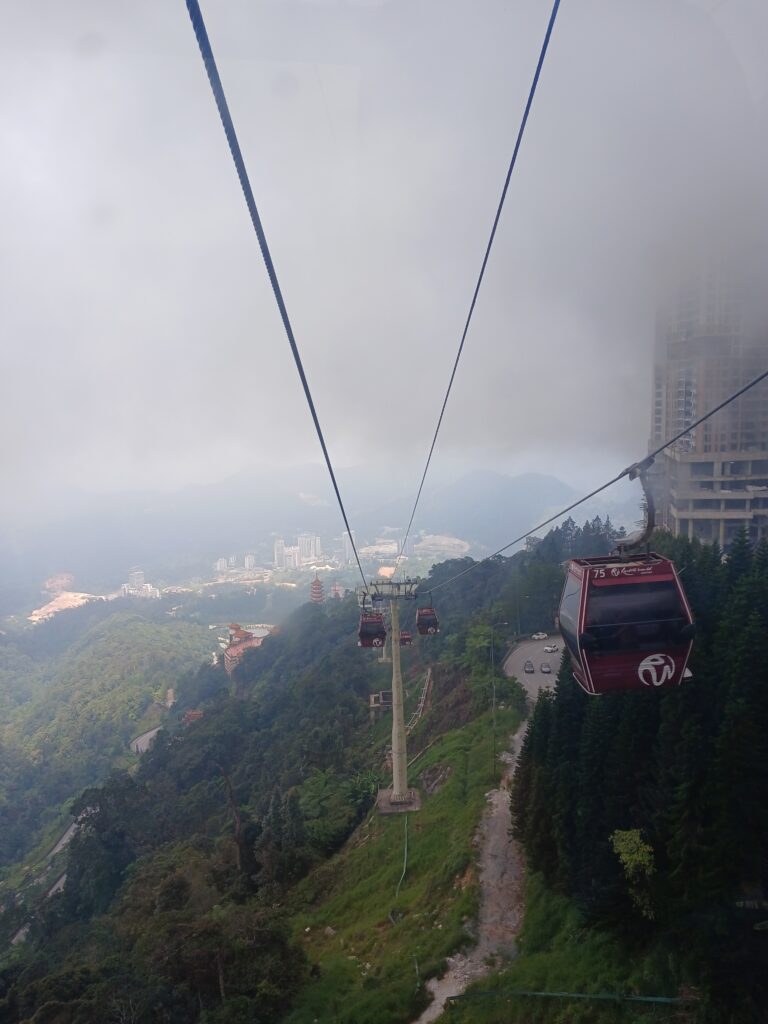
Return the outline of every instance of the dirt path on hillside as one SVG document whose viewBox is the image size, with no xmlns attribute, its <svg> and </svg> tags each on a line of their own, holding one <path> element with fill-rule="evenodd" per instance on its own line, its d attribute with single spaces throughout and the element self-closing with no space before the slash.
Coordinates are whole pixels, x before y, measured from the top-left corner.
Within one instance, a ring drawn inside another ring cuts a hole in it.
<svg viewBox="0 0 768 1024">
<path fill-rule="evenodd" d="M 460 952 L 447 959 L 448 971 L 442 978 L 429 980 L 427 987 L 434 1000 L 414 1024 L 430 1024 L 440 1017 L 449 998 L 461 994 L 473 982 L 490 973 L 503 958 L 512 958 L 516 952 L 515 939 L 522 924 L 524 867 L 518 844 L 510 839 L 508 834 L 511 822 L 509 799 L 509 782 L 514 771 L 517 756 L 527 725 L 524 720 L 511 742 L 511 750 L 502 756 L 505 768 L 500 787 L 488 793 L 488 803 L 478 830 L 476 842 L 480 849 L 479 861 L 480 907 L 477 925 L 477 945 L 466 954 Z"/>
</svg>

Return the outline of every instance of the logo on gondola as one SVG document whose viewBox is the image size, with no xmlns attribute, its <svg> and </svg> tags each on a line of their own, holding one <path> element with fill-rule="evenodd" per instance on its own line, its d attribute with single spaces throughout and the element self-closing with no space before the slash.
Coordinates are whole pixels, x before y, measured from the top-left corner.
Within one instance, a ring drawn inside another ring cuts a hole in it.
<svg viewBox="0 0 768 1024">
<path fill-rule="evenodd" d="M 640 664 L 638 668 L 638 676 L 641 682 L 647 686 L 652 685 L 656 687 L 660 686 L 672 679 L 675 673 L 675 664 L 673 658 L 669 655 L 658 653 L 646 657 Z"/>
<path fill-rule="evenodd" d="M 616 579 L 620 577 L 628 577 L 650 575 L 654 573 L 654 565 L 632 565 L 621 567 L 615 566 L 611 568 L 609 574 L 611 578 Z M 592 579 L 605 579 L 607 571 L 605 567 L 592 568 Z"/>
<path fill-rule="evenodd" d="M 377 637 L 373 639 L 372 644 L 375 647 L 382 647 L 384 642 L 381 638 Z"/>
</svg>

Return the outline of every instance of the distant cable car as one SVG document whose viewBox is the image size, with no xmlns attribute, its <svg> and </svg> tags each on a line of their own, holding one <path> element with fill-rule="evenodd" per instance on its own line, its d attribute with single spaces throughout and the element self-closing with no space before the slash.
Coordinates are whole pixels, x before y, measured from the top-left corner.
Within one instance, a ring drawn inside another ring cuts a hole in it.
<svg viewBox="0 0 768 1024">
<path fill-rule="evenodd" d="M 400 646 L 411 646 L 413 642 L 413 638 L 411 632 L 404 630 L 400 632 Z"/>
<path fill-rule="evenodd" d="M 387 634 L 383 614 L 376 612 L 364 610 L 363 610 L 360 617 L 358 646 L 366 648 L 380 648 L 384 646 Z"/>
<path fill-rule="evenodd" d="M 434 607 L 421 607 L 417 609 L 417 616 L 416 621 L 417 629 L 420 635 L 432 635 L 440 632 L 439 621 Z"/>
<path fill-rule="evenodd" d="M 644 542 L 653 530 L 654 518 L 653 501 L 644 481 L 644 473 L 650 464 L 646 461 L 630 471 L 630 478 L 640 477 L 646 496 L 647 517 L 644 531 L 619 543 L 617 555 L 574 559 L 569 562 L 559 609 L 559 627 L 569 653 L 574 676 L 579 685 L 589 694 L 652 689 L 679 685 L 685 676 L 695 631 L 692 613 L 674 565 L 669 559 L 652 552 L 642 554 L 632 551 Z"/>
</svg>

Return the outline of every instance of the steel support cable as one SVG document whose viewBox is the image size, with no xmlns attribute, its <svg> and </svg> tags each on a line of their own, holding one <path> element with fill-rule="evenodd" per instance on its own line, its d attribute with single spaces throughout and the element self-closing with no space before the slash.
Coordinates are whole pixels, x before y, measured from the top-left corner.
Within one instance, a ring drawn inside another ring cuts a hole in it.
<svg viewBox="0 0 768 1024">
<path fill-rule="evenodd" d="M 554 0 L 542 47 L 520 125 L 513 152 L 496 212 L 460 341 L 458 349 L 432 440 L 414 504 L 396 563 L 396 570 L 399 565 L 409 536 L 443 420 L 446 409 L 486 269 L 522 140 L 560 4 L 560 0 Z"/>
<path fill-rule="evenodd" d="M 294 335 L 252 189 L 241 150 L 200 8 L 198 0 L 185 0 L 188 11 L 231 153 L 268 275 L 305 395 L 337 500 L 366 592 L 368 588 L 339 488 Z"/>
<path fill-rule="evenodd" d="M 408 860 L 408 816 L 406 813 L 404 824 L 404 854 L 402 874 L 401 875 L 396 888 L 395 899 L 399 898 L 400 889 L 406 873 Z"/>
<path fill-rule="evenodd" d="M 498 556 L 544 527 L 549 525 L 566 514 L 627 476 L 638 464 L 636 463 L 626 468 L 614 477 L 597 488 L 497 550 L 490 555 L 476 562 L 447 580 L 428 588 L 430 594 L 454 582 L 482 564 Z M 642 459 L 641 463 L 652 460 L 658 455 L 755 386 L 768 378 L 768 369 L 760 374 L 709 411 Z"/>
</svg>

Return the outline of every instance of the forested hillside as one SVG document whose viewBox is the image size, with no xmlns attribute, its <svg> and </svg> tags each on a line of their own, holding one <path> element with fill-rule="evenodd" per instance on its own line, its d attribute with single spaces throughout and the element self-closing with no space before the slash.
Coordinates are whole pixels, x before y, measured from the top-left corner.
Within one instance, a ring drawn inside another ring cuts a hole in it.
<svg viewBox="0 0 768 1024">
<path fill-rule="evenodd" d="M 223 671 L 208 665 L 180 682 L 181 698 L 207 700 L 204 718 L 185 731 L 162 733 L 134 775 L 117 774 L 103 787 L 86 790 L 72 808 L 75 815 L 85 814 L 83 826 L 71 843 L 65 891 L 46 902 L 33 921 L 26 952 L 10 972 L 11 990 L 0 1014 L 2 1021 L 23 1018 L 45 1002 L 72 1004 L 63 1020 L 100 1020 L 115 998 L 143 1007 L 144 1019 L 197 1020 L 202 1007 L 220 1004 L 222 984 L 228 996 L 246 998 L 249 1011 L 272 1020 L 307 973 L 304 955 L 290 944 L 274 908 L 275 897 L 340 845 L 372 802 L 387 726 L 371 747 L 367 718 L 367 692 L 386 686 L 386 671 L 354 646 L 356 603 L 351 599 L 323 610 L 308 604 L 295 615 L 289 627 L 245 659 L 238 682 L 250 699 L 229 698 Z M 25 920 L 26 907 L 6 913 L 7 929 Z M 168 1017 L 152 1016 L 160 1005 L 168 1007 Z"/>
<path fill-rule="evenodd" d="M 698 635 L 691 664 L 694 680 L 671 692 L 642 692 L 598 698 L 584 695 L 564 663 L 553 694 L 539 697 L 526 738 L 513 789 L 514 830 L 525 851 L 530 869 L 539 876 L 530 893 L 534 909 L 517 965 L 486 988 L 501 993 L 497 1001 L 467 1002 L 458 1021 L 561 1021 L 559 1004 L 544 997 L 502 997 L 511 991 L 634 992 L 647 996 L 690 997 L 684 1020 L 740 1023 L 765 1020 L 768 892 L 768 545 L 763 543 L 753 553 L 743 534 L 723 564 L 718 549 L 660 536 L 656 545 L 676 560 L 698 620 Z M 570 1003 L 568 1021 L 671 1019 L 672 1006 L 622 1008 Z"/>
<path fill-rule="evenodd" d="M 604 523 L 566 524 L 529 552 L 490 561 L 454 580 L 469 563 L 464 559 L 435 567 L 430 582 L 444 625 L 440 636 L 403 652 L 412 707 L 426 667 L 433 664 L 436 684 L 431 706 L 411 739 L 416 782 L 430 765 L 451 782 L 416 817 L 412 865 L 400 891 L 402 827 L 369 815 L 378 783 L 386 783 L 384 760 L 390 723 L 368 721 L 367 694 L 389 687 L 389 667 L 355 646 L 355 599 L 303 607 L 259 649 L 247 653 L 232 682 L 210 663 L 178 679 L 180 705 L 138 768 L 85 791 L 71 808 L 83 824 L 70 846 L 65 889 L 49 899 L 7 907 L 0 924 L 5 938 L 28 922 L 27 940 L 6 957 L 0 992 L 0 1022 L 83 1024 L 104 1020 L 203 1022 L 338 1020 L 406 1024 L 425 1003 L 424 978 L 441 970 L 441 958 L 465 941 L 473 910 L 472 837 L 486 790 L 499 776 L 490 758 L 490 642 L 501 659 L 505 635 L 552 626 L 566 556 L 607 551 L 612 543 Z M 498 995 L 460 1002 L 450 1011 L 457 1021 L 599 1021 L 660 1019 L 655 1008 L 521 1000 L 503 994 L 510 989 L 686 997 L 682 1020 L 727 1024 L 762 1019 L 765 901 L 768 787 L 765 680 L 768 615 L 768 545 L 753 551 L 742 537 L 724 563 L 717 549 L 661 536 L 657 543 L 677 560 L 699 624 L 691 681 L 676 691 L 589 698 L 577 688 L 564 664 L 554 693 L 538 701 L 523 748 L 513 798 L 515 829 L 531 870 L 529 909 L 518 960 L 483 988 Z M 514 682 L 496 680 L 506 728 L 511 728 L 521 701 Z M 404 954 L 419 961 L 419 984 L 405 983 L 397 966 Z M 184 729 L 180 717 L 185 707 L 200 707 L 204 718 Z"/>
<path fill-rule="evenodd" d="M 92 1020 L 119 991 L 153 1021 L 157 999 L 168 1008 L 168 1019 L 193 1020 L 207 1006 L 210 1019 L 231 1019 L 234 996 L 247 1002 L 248 1012 L 278 1021 L 307 972 L 303 956 L 287 950 L 279 958 L 292 977 L 274 976 L 272 963 L 256 960 L 241 978 L 237 950 L 262 933 L 280 946 L 287 934 L 282 923 L 292 886 L 339 848 L 370 806 L 381 775 L 390 724 L 368 722 L 367 695 L 389 686 L 389 668 L 355 646 L 356 602 L 350 600 L 301 608 L 281 632 L 247 655 L 233 682 L 240 699 L 232 698 L 222 671 L 209 665 L 178 680 L 179 710 L 135 774 L 114 776 L 104 787 L 86 790 L 71 810 L 82 817 L 82 827 L 70 846 L 65 891 L 40 904 L 30 920 L 28 902 L 8 909 L 3 923 L 6 936 L 29 921 L 27 943 L 16 949 L 6 976 L 8 1019 L 32 1013 L 44 1000 L 69 1006 L 62 1020 Z M 560 570 L 528 555 L 484 565 L 460 584 L 443 588 L 444 632 L 430 644 L 405 651 L 406 672 L 420 685 L 427 659 L 441 661 L 433 709 L 414 741 L 416 750 L 488 710 L 490 691 L 488 639 L 489 604 L 515 586 L 538 624 L 551 616 L 552 584 Z M 456 818 L 457 863 L 467 862 L 484 790 L 493 779 L 488 732 L 469 761 L 466 739 L 456 746 L 456 796 L 465 808 Z M 181 712 L 192 705 L 204 708 L 204 718 L 186 730 L 178 728 Z M 434 584 L 455 575 L 467 564 L 459 561 L 436 568 Z M 123 929 L 124 914 L 138 923 L 145 906 L 146 931 Z M 459 935 L 447 930 L 438 949 L 448 953 Z M 498 697 L 514 704 L 515 690 L 498 682 Z M 165 933 L 170 944 L 163 955 L 152 943 Z M 109 957 L 117 957 L 126 966 L 117 977 Z M 280 989 L 279 1007 L 262 994 Z M 474 756 L 481 758 L 469 777 L 463 776 Z M 445 875 L 446 899 L 454 880 Z M 221 1007 L 223 983 L 228 1008 Z M 430 886 L 434 899 L 443 890 Z M 251 921 L 242 933 L 239 921 Z M 504 647 L 497 635 L 497 655 Z"/>
<path fill-rule="evenodd" d="M 19 857 L 39 838 L 41 827 L 61 819 L 62 804 L 76 796 L 83 787 L 104 779 L 114 765 L 127 761 L 129 743 L 157 702 L 165 703 L 166 689 L 175 685 L 181 672 L 196 667 L 211 652 L 213 643 L 210 631 L 188 623 L 153 621 L 137 611 L 125 610 L 112 613 L 105 603 L 69 612 L 17 638 L 7 637 L 0 647 L 0 791 L 0 871 Z"/>
</svg>

